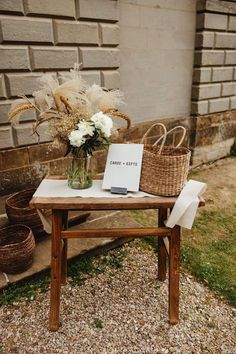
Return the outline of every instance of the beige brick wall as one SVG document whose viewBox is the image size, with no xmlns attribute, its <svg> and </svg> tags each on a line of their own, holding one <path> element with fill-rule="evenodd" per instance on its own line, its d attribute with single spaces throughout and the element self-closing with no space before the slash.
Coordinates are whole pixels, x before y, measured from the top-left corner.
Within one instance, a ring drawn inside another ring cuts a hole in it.
<svg viewBox="0 0 236 354">
<path fill-rule="evenodd" d="M 37 79 L 45 72 L 53 72 L 59 79 L 62 72 L 71 68 L 75 62 L 82 63 L 82 77 L 91 84 L 95 83 L 106 86 L 110 89 L 119 87 L 119 51 L 118 47 L 119 41 L 119 28 L 118 24 L 119 14 L 117 0 L 52 0 L 46 1 L 38 0 L 0 0 L 0 150 L 37 144 L 37 138 L 32 135 L 32 122 L 37 118 L 34 111 L 23 114 L 20 126 L 12 128 L 7 122 L 7 115 L 12 102 L 20 95 L 27 95 L 31 100 L 33 91 L 38 89 Z M 46 142 L 50 140 L 49 134 L 41 134 L 41 142 Z"/>
<path fill-rule="evenodd" d="M 195 54 L 195 66 L 193 76 L 192 105 L 192 113 L 202 115 L 229 110 L 233 108 L 236 97 L 236 79 L 234 74 L 235 70 L 236 62 L 236 5 L 235 1 L 203 0 L 198 0 L 197 5 L 197 30 L 195 42 L 196 49 Z"/>
<path fill-rule="evenodd" d="M 125 92 L 127 104 L 127 111 L 135 121 L 144 121 L 152 119 L 182 115 L 190 115 L 191 97 L 192 73 L 194 50 L 195 25 L 196 9 L 196 0 L 167 0 L 156 1 L 150 0 L 120 0 L 120 81 L 121 89 Z"/>
<path fill-rule="evenodd" d="M 235 75 L 236 59 L 236 1 L 202 0 L 197 0 L 197 16 L 195 46 L 195 55 L 192 92 L 192 123 L 191 146 L 193 151 L 192 160 L 193 165 L 198 165 L 219 159 L 230 154 L 230 150 L 236 135 L 236 79 Z"/>
</svg>

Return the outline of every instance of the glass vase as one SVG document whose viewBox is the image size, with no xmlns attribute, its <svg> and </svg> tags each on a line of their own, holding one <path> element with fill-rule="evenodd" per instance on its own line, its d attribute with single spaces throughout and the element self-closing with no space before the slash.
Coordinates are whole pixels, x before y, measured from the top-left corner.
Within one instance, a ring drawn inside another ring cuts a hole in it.
<svg viewBox="0 0 236 354">
<path fill-rule="evenodd" d="M 91 156 L 86 156 L 88 157 L 73 157 L 71 161 L 70 160 L 70 165 L 68 169 L 68 185 L 70 188 L 77 189 L 83 189 L 90 188 L 92 185 L 92 181 L 91 160 Z"/>
</svg>

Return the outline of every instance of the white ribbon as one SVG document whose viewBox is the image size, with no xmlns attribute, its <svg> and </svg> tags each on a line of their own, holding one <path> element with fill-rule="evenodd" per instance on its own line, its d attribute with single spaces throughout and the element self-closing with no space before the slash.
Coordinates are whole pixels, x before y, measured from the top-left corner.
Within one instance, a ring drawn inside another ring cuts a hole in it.
<svg viewBox="0 0 236 354">
<path fill-rule="evenodd" d="M 176 201 L 176 202 L 169 217 L 165 223 L 166 226 L 172 228 L 176 225 L 178 225 L 191 230 L 193 224 L 200 200 L 199 201 L 200 196 L 204 193 L 207 187 L 206 183 L 199 182 L 194 180 L 189 180 L 184 187 Z"/>
<path fill-rule="evenodd" d="M 44 231 L 49 234 L 51 233 L 52 229 L 52 224 L 51 217 L 50 217 L 45 213 L 41 210 L 39 209 L 37 209 L 37 211 L 43 225 Z"/>
</svg>

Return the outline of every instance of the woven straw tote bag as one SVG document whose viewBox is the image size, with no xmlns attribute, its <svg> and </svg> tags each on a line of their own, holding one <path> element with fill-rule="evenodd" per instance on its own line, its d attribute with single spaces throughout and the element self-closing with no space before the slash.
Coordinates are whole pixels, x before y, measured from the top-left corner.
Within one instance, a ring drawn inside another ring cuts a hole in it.
<svg viewBox="0 0 236 354">
<path fill-rule="evenodd" d="M 186 133 L 186 129 L 182 126 L 177 126 L 168 131 L 167 131 L 165 126 L 161 123 L 156 123 L 150 127 L 144 135 L 141 141 L 144 145 L 140 183 L 140 190 L 156 195 L 163 196 L 178 196 L 187 181 L 191 153 L 189 149 L 181 146 L 184 140 Z M 182 136 L 178 144 L 174 147 L 169 147 L 165 146 L 167 135 L 178 129 L 182 131 Z M 160 126 L 163 130 L 162 136 L 152 145 L 144 143 L 147 136 L 155 126 Z M 156 144 L 160 143 L 160 145 Z"/>
</svg>

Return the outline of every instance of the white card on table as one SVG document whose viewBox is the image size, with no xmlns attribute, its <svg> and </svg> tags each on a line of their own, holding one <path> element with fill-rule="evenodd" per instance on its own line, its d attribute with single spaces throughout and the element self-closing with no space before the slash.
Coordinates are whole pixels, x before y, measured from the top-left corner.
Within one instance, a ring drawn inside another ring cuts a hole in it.
<svg viewBox="0 0 236 354">
<path fill-rule="evenodd" d="M 136 192 L 139 191 L 139 187 L 141 171 L 142 160 L 143 152 L 143 144 L 111 144 L 109 147 L 105 170 L 103 182 L 102 187 L 104 189 L 111 189 L 111 187 L 127 188 L 127 191 L 132 191 Z"/>
</svg>

